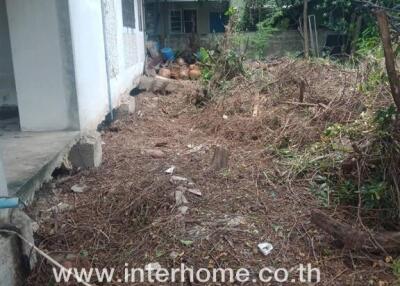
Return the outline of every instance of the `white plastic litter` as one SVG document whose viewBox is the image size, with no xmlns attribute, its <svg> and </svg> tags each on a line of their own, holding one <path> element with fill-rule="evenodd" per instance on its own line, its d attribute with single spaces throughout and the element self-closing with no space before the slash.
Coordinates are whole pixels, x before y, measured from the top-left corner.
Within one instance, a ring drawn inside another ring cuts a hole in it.
<svg viewBox="0 0 400 286">
<path fill-rule="evenodd" d="M 263 242 L 263 243 L 258 244 L 258 247 L 262 254 L 265 256 L 269 255 L 273 249 L 273 248 L 272 244 L 271 244 L 267 242 Z"/>
<path fill-rule="evenodd" d="M 168 174 L 173 174 L 176 168 L 175 166 L 172 166 L 166 170 L 165 173 Z"/>
</svg>

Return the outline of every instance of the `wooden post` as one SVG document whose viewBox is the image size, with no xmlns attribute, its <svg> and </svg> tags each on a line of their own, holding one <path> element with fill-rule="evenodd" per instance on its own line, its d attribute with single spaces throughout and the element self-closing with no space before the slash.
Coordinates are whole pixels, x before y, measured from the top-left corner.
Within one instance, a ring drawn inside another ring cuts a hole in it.
<svg viewBox="0 0 400 286">
<path fill-rule="evenodd" d="M 222 147 L 218 146 L 213 146 L 214 152 L 211 164 L 211 169 L 215 171 L 219 171 L 228 167 L 229 155 L 229 151 L 226 149 Z"/>
<path fill-rule="evenodd" d="M 391 91 L 394 101 L 397 107 L 398 111 L 400 111 L 400 80 L 396 70 L 395 61 L 395 57 L 392 46 L 388 18 L 386 13 L 383 9 L 376 12 L 381 38 L 383 45 L 386 65 Z"/>
<path fill-rule="evenodd" d="M 300 86 L 299 101 L 301 103 L 305 102 L 304 101 L 304 94 L 306 86 L 306 84 L 304 80 L 301 80 L 299 84 Z"/>
<path fill-rule="evenodd" d="M 309 43 L 308 24 L 308 0 L 304 0 L 303 17 L 303 27 L 304 33 L 303 31 L 304 37 L 304 55 L 307 60 L 309 57 Z"/>
</svg>

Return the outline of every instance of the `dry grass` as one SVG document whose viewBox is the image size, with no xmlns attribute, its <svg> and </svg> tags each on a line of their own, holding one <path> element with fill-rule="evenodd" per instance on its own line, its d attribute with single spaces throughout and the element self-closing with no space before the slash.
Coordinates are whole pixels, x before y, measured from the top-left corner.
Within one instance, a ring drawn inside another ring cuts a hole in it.
<svg viewBox="0 0 400 286">
<path fill-rule="evenodd" d="M 309 63 L 305 61 L 288 59 L 282 59 L 271 64 L 253 63 L 251 67 L 252 77 L 249 79 L 241 77 L 231 81 L 229 86 L 216 97 L 216 104 L 208 107 L 206 112 L 207 116 L 198 115 L 203 127 L 207 127 L 211 133 L 216 133 L 227 138 L 242 140 L 261 140 L 265 143 L 279 145 L 285 144 L 303 146 L 318 139 L 321 132 L 328 126 L 334 123 L 344 123 L 352 121 L 357 118 L 364 108 L 361 96 L 356 89 L 360 79 L 356 70 L 340 68 L 331 64 Z M 304 102 L 299 102 L 301 81 L 305 82 Z M 224 120 L 223 115 L 229 116 L 229 120 Z M 256 108 L 258 116 L 253 116 Z"/>
<path fill-rule="evenodd" d="M 370 281 L 393 283 L 390 269 L 382 257 L 361 253 L 355 254 L 336 248 L 329 236 L 316 230 L 310 223 L 310 210 L 320 207 L 319 201 L 308 191 L 308 181 L 297 180 L 277 184 L 270 176 L 285 178 L 285 170 L 276 166 L 265 146 L 272 144 L 278 146 L 286 144 L 300 148 L 305 144 L 317 140 L 321 131 L 332 122 L 346 122 L 359 116 L 361 104 L 354 87 L 359 80 L 356 71 L 338 68 L 331 65 L 312 64 L 285 59 L 271 64 L 253 63 L 256 74 L 251 81 L 238 77 L 226 91 L 226 96 L 200 110 L 190 103 L 196 100 L 201 89 L 188 81 L 180 91 L 167 97 L 146 94 L 141 97 L 137 116 L 116 124 L 103 134 L 104 162 L 100 169 L 80 172 L 43 189 L 31 212 L 41 226 L 37 235 L 37 242 L 40 247 L 69 266 L 122 267 L 128 262 L 132 267 L 142 267 L 149 262 L 158 262 L 165 267 L 176 267 L 183 263 L 195 267 L 248 267 L 254 274 L 264 266 L 287 267 L 310 263 L 322 271 L 322 285 L 367 285 Z M 164 171 L 172 165 L 177 167 L 176 174 L 191 179 L 203 195 L 199 197 L 187 193 L 189 212 L 185 215 L 180 214 L 174 199 L 175 185 Z M 223 145 L 231 151 L 229 169 L 214 173 L 209 167 L 212 156 L 212 145 Z M 29 285 L 51 285 L 50 266 L 43 260 L 30 277 Z M 298 102 L 298 82 L 301 77 L 308 82 L 304 102 L 314 106 L 301 106 L 287 102 Z M 59 202 L 64 202 L 74 206 L 73 210 L 57 214 L 45 211 Z M 274 250 L 267 258 L 257 251 L 257 243 L 269 241 L 274 245 Z M 154 159 L 142 151 L 148 148 L 161 149 L 166 157 Z M 69 188 L 76 183 L 88 185 L 89 190 L 82 194 L 73 194 Z M 253 117 L 254 109 L 258 104 L 258 115 Z M 191 241 L 192 245 L 185 245 L 182 241 Z M 71 258 L 65 258 L 65 254 L 72 254 Z"/>
</svg>

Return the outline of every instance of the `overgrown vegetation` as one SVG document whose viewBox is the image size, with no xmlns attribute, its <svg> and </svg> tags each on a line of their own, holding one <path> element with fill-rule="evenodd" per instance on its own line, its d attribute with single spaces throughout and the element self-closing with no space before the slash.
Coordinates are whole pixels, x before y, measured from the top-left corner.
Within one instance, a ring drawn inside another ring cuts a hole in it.
<svg viewBox="0 0 400 286">
<path fill-rule="evenodd" d="M 366 8 L 383 6 L 394 7 L 395 1 L 368 2 L 340 1 L 311 1 L 311 10 L 324 19 L 328 10 L 331 20 L 336 26 L 330 26 L 329 22 L 323 21 L 327 27 L 352 34 L 356 29 L 360 36 L 350 40 L 357 40 L 354 44 L 357 61 L 344 63 L 345 66 L 357 71 L 357 84 L 353 86 L 343 87 L 352 90 L 351 99 L 359 104 L 347 105 L 343 104 L 344 98 L 332 98 L 330 102 L 314 102 L 304 104 L 310 107 L 321 107 L 333 113 L 335 108 L 358 108 L 348 113 L 359 114 L 356 118 L 341 119 L 337 121 L 325 119 L 326 126 L 314 141 L 302 142 L 301 146 L 289 136 L 269 145 L 267 149 L 280 159 L 280 164 L 287 168 L 286 180 L 308 179 L 310 191 L 319 198 L 324 206 L 329 207 L 341 205 L 355 207 L 361 212 L 374 211 L 380 221 L 384 221 L 389 228 L 396 228 L 400 217 L 400 167 L 398 163 L 400 159 L 400 137 L 397 116 L 397 110 L 392 103 L 381 42 L 373 14 Z M 232 86 L 232 80 L 241 77 L 251 85 L 257 85 L 256 92 L 262 92 L 266 87 L 270 91 L 271 83 L 263 83 L 264 77 L 257 75 L 255 70 L 245 70 L 245 55 L 235 41 L 238 32 L 246 26 L 255 23 L 250 21 L 249 12 L 255 4 L 264 8 L 258 11 L 257 35 L 251 44 L 262 50 L 266 38 L 277 29 L 277 24 L 290 15 L 303 1 L 248 1 L 243 18 L 239 20 L 234 9 L 228 10 L 231 20 L 224 38 L 217 51 L 202 50 L 203 66 L 203 79 L 207 88 L 207 100 L 226 94 L 226 86 Z M 299 87 L 301 82 L 307 83 L 307 75 L 297 74 L 286 83 Z M 363 18 L 362 27 L 355 28 L 357 15 Z M 323 64 L 317 60 L 313 63 L 317 65 Z M 313 120 L 325 120 L 315 116 Z M 285 94 L 275 94 L 280 98 Z M 254 105 L 259 104 L 256 97 Z M 338 107 L 333 103 L 338 100 Z M 261 138 L 258 134 L 253 138 Z M 273 17 L 264 19 L 268 15 Z"/>
<path fill-rule="evenodd" d="M 226 12 L 226 14 L 230 19 L 225 32 L 224 36 L 218 45 L 217 45 L 215 50 L 208 50 L 202 47 L 199 52 L 198 57 L 202 65 L 202 80 L 206 87 L 207 93 L 205 97 L 200 100 L 205 101 L 209 100 L 218 94 L 224 86 L 226 82 L 232 79 L 238 75 L 245 75 L 244 61 L 245 59 L 245 51 L 241 51 L 241 43 L 237 41 L 236 35 L 237 35 L 239 21 L 238 10 L 231 6 Z"/>
</svg>

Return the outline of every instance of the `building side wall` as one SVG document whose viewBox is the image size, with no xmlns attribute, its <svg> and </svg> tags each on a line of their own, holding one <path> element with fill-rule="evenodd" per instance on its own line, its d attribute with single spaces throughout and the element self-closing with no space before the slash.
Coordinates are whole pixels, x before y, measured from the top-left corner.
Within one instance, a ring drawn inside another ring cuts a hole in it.
<svg viewBox="0 0 400 286">
<path fill-rule="evenodd" d="M 304 48 L 303 39 L 297 30 L 286 30 L 274 34 L 271 38 L 267 40 L 267 44 L 264 52 L 264 56 L 271 57 L 275 57 L 284 56 L 290 54 L 294 54 L 303 52 Z M 325 46 L 328 35 L 336 33 L 328 30 L 320 29 L 318 31 L 318 44 L 320 53 Z"/>
<path fill-rule="evenodd" d="M 69 6 L 71 22 L 72 42 L 75 66 L 75 73 L 80 119 L 81 130 L 95 129 L 104 119 L 109 110 L 109 104 L 106 67 L 106 49 L 108 54 L 107 63 L 109 69 L 112 103 L 113 108 L 117 107 L 122 101 L 122 96 L 132 89 L 142 73 L 144 64 L 144 33 L 138 31 L 138 6 L 136 0 L 136 29 L 128 29 L 123 27 L 122 14 L 122 5 L 121 0 L 104 0 L 104 16 L 105 40 L 103 34 L 102 2 L 98 0 L 69 0 Z"/>
<path fill-rule="evenodd" d="M 108 65 L 111 72 L 111 86 L 113 107 L 117 107 L 123 99 L 123 96 L 128 94 L 132 88 L 136 85 L 143 71 L 145 59 L 144 36 L 144 32 L 139 30 L 139 9 L 138 0 L 135 1 L 135 19 L 136 21 L 135 28 L 128 28 L 123 26 L 122 9 L 122 0 L 105 0 L 105 19 L 106 35 L 108 46 Z"/>
<path fill-rule="evenodd" d="M 171 24 L 169 15 L 171 10 L 178 10 L 193 9 L 197 11 L 197 34 L 200 39 L 200 41 L 208 39 L 212 33 L 210 30 L 210 12 L 225 12 L 229 2 L 225 1 L 219 2 L 218 1 L 212 2 L 198 2 L 170 2 L 164 3 L 162 2 L 158 4 L 153 2 L 148 3 L 146 7 L 146 22 L 147 34 L 149 35 L 149 39 L 157 41 L 161 41 L 165 38 L 165 45 L 168 45 L 174 48 L 181 48 L 187 46 L 191 35 L 183 33 L 172 33 L 170 29 Z"/>
</svg>

